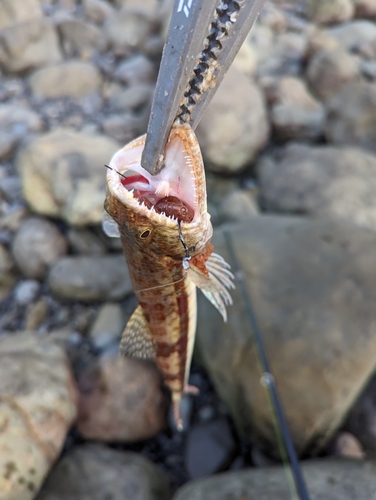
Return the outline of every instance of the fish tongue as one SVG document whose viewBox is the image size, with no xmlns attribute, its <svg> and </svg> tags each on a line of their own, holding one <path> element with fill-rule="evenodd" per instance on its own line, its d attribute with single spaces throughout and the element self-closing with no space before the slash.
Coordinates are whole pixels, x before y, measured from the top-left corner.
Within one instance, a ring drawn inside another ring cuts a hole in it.
<svg viewBox="0 0 376 500">
<path fill-rule="evenodd" d="M 149 181 L 143 176 L 140 174 L 135 174 L 137 175 L 132 175 L 124 177 L 121 177 L 121 184 L 125 187 L 129 188 L 131 184 L 138 182 L 144 183 L 149 185 Z"/>
</svg>

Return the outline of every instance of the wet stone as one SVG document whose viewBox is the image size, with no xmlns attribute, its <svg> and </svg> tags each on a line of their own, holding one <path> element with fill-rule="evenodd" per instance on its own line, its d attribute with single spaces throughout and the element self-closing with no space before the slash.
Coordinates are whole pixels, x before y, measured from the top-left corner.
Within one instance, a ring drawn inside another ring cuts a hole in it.
<svg viewBox="0 0 376 500">
<path fill-rule="evenodd" d="M 117 354 L 101 357 L 97 365 L 90 367 L 82 373 L 78 382 L 80 391 L 79 412 L 77 427 L 81 435 L 88 439 L 113 442 L 134 442 L 150 438 L 155 435 L 166 426 L 166 401 L 162 389 L 162 382 L 160 374 L 154 365 L 144 361 L 121 357 Z"/>
<path fill-rule="evenodd" d="M 123 254 L 99 257 L 95 256 L 78 256 L 66 257 L 58 260 L 52 267 L 48 277 L 48 281 L 51 291 L 59 297 L 70 300 L 100 301 L 111 300 L 117 300 L 123 298 L 132 291 L 132 286 L 127 266 Z"/>
<path fill-rule="evenodd" d="M 67 252 L 67 244 L 64 237 L 54 224 L 45 219 L 37 218 L 29 218 L 23 221 L 13 240 L 12 249 L 12 253 L 19 268 L 24 275 L 29 278 L 43 278 L 46 274 L 48 269 L 56 260 Z"/>
<path fill-rule="evenodd" d="M 102 81 L 100 73 L 95 66 L 90 63 L 81 61 L 68 61 L 60 64 L 46 67 L 33 73 L 29 80 L 29 84 L 32 92 L 36 96 L 48 99 L 51 98 L 57 98 L 66 96 L 74 98 L 78 98 L 100 90 Z"/>
<path fill-rule="evenodd" d="M 14 290 L 14 297 L 17 304 L 24 306 L 34 301 L 40 289 L 40 283 L 36 280 L 24 280 L 18 282 Z"/>
<path fill-rule="evenodd" d="M 337 94 L 331 99 L 328 105 L 325 131 L 328 142 L 339 145 L 356 146 L 368 149 L 376 153 L 376 84 L 365 82 L 355 82 L 348 84 Z"/>
<path fill-rule="evenodd" d="M 25 23 L 19 23 L 5 28 L 0 31 L 0 63 L 8 72 L 20 72 L 43 66 L 43 65 L 55 63 L 61 60 L 62 56 L 56 31 L 50 20 L 42 17 L 36 18 Z"/>
<path fill-rule="evenodd" d="M 115 71 L 114 78 L 130 86 L 135 85 L 151 83 L 155 81 L 156 76 L 154 67 L 150 60 L 142 54 L 138 54 L 131 57 L 119 64 Z"/>
<path fill-rule="evenodd" d="M 257 215 L 244 222 L 226 226 L 226 233 L 218 228 L 212 241 L 217 252 L 233 265 L 227 242 L 229 235 L 240 266 L 245 274 L 245 280 L 262 334 L 284 407 L 295 447 L 299 454 L 314 453 L 326 446 L 342 423 L 375 368 L 376 339 L 375 335 L 376 313 L 374 306 L 376 275 L 375 232 L 336 220 Z M 260 383 L 261 373 L 246 313 L 246 303 L 240 288 L 236 287 L 232 292 L 233 304 L 228 310 L 228 320 L 225 324 L 218 313 L 202 295 L 198 295 L 197 349 L 221 397 L 228 407 L 241 434 L 247 437 L 264 452 L 271 456 L 279 456 L 273 421 L 265 390 Z M 359 331 L 363 332 L 359 343 Z"/>
<path fill-rule="evenodd" d="M 1 335 L 0 340 L 0 353 L 2 361 L 0 368 L 0 391 L 2 395 L 2 401 L 0 405 L 0 420 L 2 424 L 0 436 L 0 490 L 2 495 L 6 494 L 5 498 L 12 500 L 33 500 L 48 472 L 60 453 L 67 433 L 76 416 L 76 388 L 64 351 L 48 339 L 26 332 L 21 334 Z"/>
<path fill-rule="evenodd" d="M 166 478 L 158 468 L 148 460 L 137 453 L 116 451 L 105 446 L 96 444 L 88 444 L 76 447 L 59 461 L 50 474 L 36 500 L 73 500 L 84 500 L 88 498 L 96 500 L 171 500 L 172 494 Z"/>
<path fill-rule="evenodd" d="M 62 44 L 66 57 L 78 57 L 85 60 L 90 58 L 96 50 L 104 50 L 106 42 L 102 30 L 96 26 L 78 19 L 72 18 L 66 18 L 57 23 L 58 30 L 62 39 Z"/>
<path fill-rule="evenodd" d="M 107 303 L 102 305 L 98 312 L 98 314 L 90 330 L 89 334 L 95 348 L 102 349 L 114 343 L 118 344 L 122 332 L 125 326 L 122 310 L 120 305 L 115 303 Z"/>
<path fill-rule="evenodd" d="M 329 24 L 342 23 L 351 20 L 354 14 L 354 3 L 350 0 L 309 0 L 307 12 L 310 19 L 319 24 Z"/>
<path fill-rule="evenodd" d="M 252 468 L 243 471 L 220 474 L 198 481 L 193 481 L 182 488 L 174 495 L 173 500 L 241 500 L 245 499 L 270 500 L 286 500 L 292 498 L 296 493 L 291 481 L 291 477 L 281 465 L 272 467 Z M 302 470 L 310 497 L 315 499 L 336 500 L 375 500 L 374 478 L 376 473 L 376 462 L 372 460 L 363 461 L 346 459 L 322 459 L 308 461 L 302 464 Z"/>
<path fill-rule="evenodd" d="M 233 459 L 236 446 L 230 427 L 226 419 L 217 419 L 210 422 L 196 425 L 189 432 L 187 438 L 185 452 L 185 459 L 186 467 L 191 479 L 197 479 L 205 477 L 226 469 Z"/>
</svg>

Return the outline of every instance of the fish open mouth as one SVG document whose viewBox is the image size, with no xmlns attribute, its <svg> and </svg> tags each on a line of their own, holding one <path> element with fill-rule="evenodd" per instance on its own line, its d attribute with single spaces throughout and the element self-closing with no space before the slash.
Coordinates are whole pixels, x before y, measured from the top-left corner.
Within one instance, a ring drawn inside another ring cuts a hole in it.
<svg viewBox="0 0 376 500">
<path fill-rule="evenodd" d="M 148 209 L 171 218 L 176 218 L 183 222 L 192 222 L 199 214 L 194 173 L 190 156 L 186 153 L 183 142 L 179 137 L 175 137 L 166 144 L 164 167 L 157 175 L 153 176 L 140 165 L 144 145 L 136 140 L 133 147 L 123 148 L 112 158 L 109 168 L 118 173 L 119 177 L 119 184 L 139 203 L 140 209 Z"/>
</svg>

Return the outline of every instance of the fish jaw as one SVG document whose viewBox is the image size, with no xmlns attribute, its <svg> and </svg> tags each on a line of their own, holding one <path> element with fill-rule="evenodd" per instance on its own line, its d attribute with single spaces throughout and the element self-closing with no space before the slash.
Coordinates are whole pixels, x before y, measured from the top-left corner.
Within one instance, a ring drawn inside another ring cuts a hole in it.
<svg viewBox="0 0 376 500">
<path fill-rule="evenodd" d="M 184 259 L 185 251 L 179 238 L 177 219 L 162 213 L 157 213 L 154 206 L 150 207 L 142 201 L 142 197 L 147 197 L 153 205 L 166 196 L 173 196 L 181 200 L 194 210 L 193 221 L 181 223 L 181 231 L 186 244 L 191 250 L 192 255 L 198 254 L 212 237 L 212 227 L 207 209 L 205 173 L 200 149 L 195 135 L 190 126 L 186 124 L 172 127 L 165 151 L 165 165 L 159 174 L 153 176 L 142 167 L 140 163 L 146 135 L 136 139 L 117 152 L 111 160 L 107 174 L 107 193 L 105 209 L 117 223 L 121 232 L 127 237 L 134 240 L 135 245 L 142 251 L 146 248 L 158 255 L 167 255 L 179 259 Z M 151 234 L 147 241 L 140 241 L 139 235 L 146 229 L 150 229 Z M 134 182 L 129 182 L 118 174 L 133 177 Z"/>
</svg>

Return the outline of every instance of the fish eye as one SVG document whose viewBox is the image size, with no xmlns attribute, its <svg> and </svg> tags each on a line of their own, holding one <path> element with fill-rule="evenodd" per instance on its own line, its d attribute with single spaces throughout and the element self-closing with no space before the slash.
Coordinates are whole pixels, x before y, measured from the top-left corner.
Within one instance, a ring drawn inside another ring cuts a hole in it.
<svg viewBox="0 0 376 500">
<path fill-rule="evenodd" d="M 180 209 L 180 213 L 183 215 L 187 215 L 187 208 L 184 206 L 183 205 Z"/>
<path fill-rule="evenodd" d="M 140 238 L 145 239 L 149 237 L 151 233 L 151 230 L 150 229 L 146 229 L 140 233 Z"/>
</svg>

